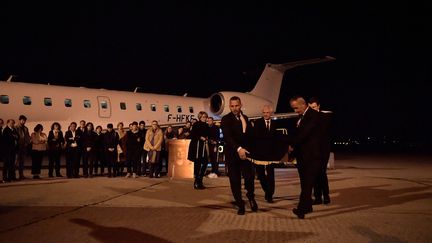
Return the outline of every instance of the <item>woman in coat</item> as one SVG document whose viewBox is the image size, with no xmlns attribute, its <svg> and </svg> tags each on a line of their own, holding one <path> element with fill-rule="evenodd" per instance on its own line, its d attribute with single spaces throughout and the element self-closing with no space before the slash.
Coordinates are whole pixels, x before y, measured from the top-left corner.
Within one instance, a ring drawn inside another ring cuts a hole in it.
<svg viewBox="0 0 432 243">
<path fill-rule="evenodd" d="M 194 184 L 194 189 L 205 189 L 202 181 L 207 168 L 208 160 L 208 145 L 209 127 L 206 121 L 208 116 L 206 112 L 202 111 L 198 113 L 198 117 L 199 121 L 195 122 L 192 128 L 190 137 L 191 141 L 189 145 L 188 156 L 188 160 L 193 161 L 194 163 L 194 175 L 195 179 Z"/>
</svg>

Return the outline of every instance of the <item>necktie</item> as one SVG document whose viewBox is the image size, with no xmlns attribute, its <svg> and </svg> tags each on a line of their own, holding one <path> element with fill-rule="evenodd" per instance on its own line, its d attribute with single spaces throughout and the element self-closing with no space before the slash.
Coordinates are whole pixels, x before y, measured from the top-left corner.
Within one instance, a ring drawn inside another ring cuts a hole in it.
<svg viewBox="0 0 432 243">
<path fill-rule="evenodd" d="M 270 120 L 265 120 L 266 122 L 266 129 L 269 130 L 270 130 Z"/>
<path fill-rule="evenodd" d="M 299 115 L 299 118 L 297 122 L 297 126 L 298 128 L 302 119 L 303 115 Z"/>
<path fill-rule="evenodd" d="M 242 123 L 243 134 L 244 133 L 246 132 L 246 128 L 247 126 L 246 121 L 242 115 L 240 113 L 239 117 Z"/>
</svg>

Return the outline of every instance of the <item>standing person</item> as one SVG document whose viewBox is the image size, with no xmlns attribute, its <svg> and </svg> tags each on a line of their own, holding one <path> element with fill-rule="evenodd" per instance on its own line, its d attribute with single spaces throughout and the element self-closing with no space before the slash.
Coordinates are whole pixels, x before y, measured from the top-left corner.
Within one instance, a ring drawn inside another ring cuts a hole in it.
<svg viewBox="0 0 432 243">
<path fill-rule="evenodd" d="M 125 130 L 124 131 L 124 126 L 123 122 L 119 122 L 117 125 L 117 132 L 119 136 L 119 143 L 117 147 L 117 153 L 118 157 L 117 160 L 118 164 L 117 166 L 118 172 L 117 170 L 117 175 L 122 176 L 123 174 L 124 167 L 126 158 L 126 149 L 127 151 L 126 142 L 126 138 L 127 138 L 126 134 L 127 134 Z"/>
<path fill-rule="evenodd" d="M 298 218 L 303 219 L 307 213 L 313 212 L 312 205 L 312 199 L 311 195 L 313 186 L 321 170 L 322 157 L 322 153 L 321 151 L 323 138 L 322 129 L 322 125 L 320 113 L 311 108 L 308 107 L 304 98 L 300 96 L 295 96 L 290 101 L 291 108 L 299 115 L 299 119 L 297 123 L 297 127 L 295 136 L 293 140 L 294 149 L 296 152 L 298 162 L 297 167 L 300 178 L 301 188 L 300 199 L 297 207 L 292 210 L 293 212 Z"/>
<path fill-rule="evenodd" d="M 42 164 L 43 156 L 47 148 L 47 143 L 48 139 L 46 134 L 41 131 L 43 131 L 43 127 L 41 124 L 37 124 L 34 129 L 34 131 L 31 135 L 32 151 L 32 169 L 33 179 L 40 179 L 41 169 Z"/>
<path fill-rule="evenodd" d="M 71 122 L 71 123 L 68 130 L 65 134 L 66 150 L 66 172 L 67 178 L 79 178 L 80 152 L 79 142 L 80 137 L 78 136 L 77 135 L 77 123 L 75 122 Z"/>
<path fill-rule="evenodd" d="M 206 122 L 208 116 L 206 112 L 200 111 L 198 114 L 199 121 L 195 122 L 192 128 L 190 137 L 191 139 L 189 146 L 188 153 L 188 160 L 193 161 L 194 163 L 194 175 L 195 179 L 194 184 L 194 189 L 205 189 L 205 186 L 203 184 L 203 179 L 208 163 L 208 144 L 209 128 Z"/>
<path fill-rule="evenodd" d="M 95 135 L 96 133 L 95 140 L 95 147 L 94 156 L 95 154 L 94 174 L 97 175 L 98 169 L 99 167 L 100 169 L 100 176 L 104 176 L 105 160 L 103 145 L 103 138 L 104 134 L 102 132 L 102 126 L 98 125 L 95 130 Z"/>
<path fill-rule="evenodd" d="M 148 153 L 148 160 L 150 167 L 149 172 L 149 177 L 151 178 L 155 177 L 158 178 L 160 177 L 159 172 L 160 174 L 160 156 L 163 139 L 163 134 L 156 120 L 152 120 L 152 126 L 151 128 L 147 130 L 145 143 L 144 145 L 144 149 L 149 152 Z"/>
<path fill-rule="evenodd" d="M 187 121 L 184 127 L 183 126 L 182 134 L 182 138 L 186 139 L 190 139 L 190 134 L 192 127 L 191 128 L 192 124 L 191 121 Z"/>
<path fill-rule="evenodd" d="M 77 141 L 79 149 L 78 148 L 79 153 L 78 162 L 78 166 L 80 166 L 82 160 L 82 164 L 84 168 L 84 157 L 85 149 L 82 144 L 84 135 L 86 132 L 86 122 L 85 120 L 81 120 L 79 123 L 79 127 L 77 127 L 76 132 Z"/>
<path fill-rule="evenodd" d="M 323 129 L 322 134 L 323 132 L 322 151 L 322 156 L 321 169 L 318 177 L 314 185 L 313 189 L 314 199 L 313 204 L 316 205 L 324 203 L 325 204 L 330 204 L 329 187 L 327 173 L 327 164 L 329 159 L 331 147 L 330 130 L 331 117 L 331 113 L 325 113 L 320 110 L 320 103 L 317 97 L 313 97 L 309 99 L 308 104 L 309 107 L 319 112 L 322 118 L 323 125 Z"/>
<path fill-rule="evenodd" d="M 107 130 L 103 138 L 103 145 L 108 171 L 108 177 L 116 177 L 117 175 L 117 147 L 119 143 L 119 136 L 113 129 L 113 124 L 109 123 L 107 126 Z"/>
<path fill-rule="evenodd" d="M 7 126 L 3 129 L 2 138 L 3 154 L 4 159 L 3 164 L 3 182 L 11 182 L 12 180 L 16 180 L 15 168 L 14 166 L 16 157 L 16 153 L 18 150 L 18 146 L 19 136 L 15 128 L 15 122 L 13 119 L 7 120 Z"/>
<path fill-rule="evenodd" d="M 24 172 L 24 164 L 26 156 L 28 153 L 30 144 L 31 144 L 29 131 L 27 127 L 25 124 L 27 120 L 27 116 L 21 115 L 19 117 L 19 124 L 16 126 L 16 130 L 19 136 L 18 150 L 17 153 L 17 161 L 19 173 L 19 179 L 25 179 Z"/>
<path fill-rule="evenodd" d="M 265 193 L 265 200 L 270 203 L 273 203 L 273 195 L 275 190 L 275 186 L 274 165 L 272 158 L 275 153 L 272 147 L 277 146 L 274 141 L 277 135 L 277 126 L 272 122 L 271 117 L 274 111 L 272 105 L 264 105 L 262 109 L 262 117 L 254 121 L 253 134 L 253 139 L 256 150 L 260 152 L 259 156 L 264 160 L 258 161 L 254 161 L 256 170 L 257 176 L 260 181 L 261 186 Z"/>
<path fill-rule="evenodd" d="M 86 128 L 85 131 L 82 136 L 81 141 L 83 153 L 83 160 L 82 158 L 83 164 L 83 174 L 85 178 L 89 177 L 92 178 L 93 176 L 93 170 L 95 158 L 96 150 L 96 133 L 94 132 L 94 128 L 93 123 L 89 122 L 86 124 Z"/>
<path fill-rule="evenodd" d="M 138 171 L 141 167 L 140 159 L 142 147 L 140 147 L 141 145 L 141 136 L 138 130 L 138 124 L 135 120 L 134 122 L 132 122 L 131 130 L 128 131 L 126 137 L 126 145 L 127 149 L 126 153 L 127 171 L 127 175 L 124 177 L 128 178 L 132 175 L 133 178 L 136 178 L 137 176 Z"/>
<path fill-rule="evenodd" d="M 218 148 L 220 137 L 220 131 L 219 127 L 215 125 L 213 117 L 207 117 L 207 122 L 209 129 L 208 145 L 209 147 L 209 159 L 211 163 L 212 167 L 211 173 L 207 176 L 210 178 L 217 178 L 219 175 L 219 163 L 217 159 Z"/>
<path fill-rule="evenodd" d="M 140 142 L 140 148 L 139 148 L 141 152 L 140 156 L 140 160 L 138 172 L 138 176 L 142 176 L 140 175 L 146 176 L 147 172 L 147 151 L 143 149 L 145 141 L 145 138 L 147 130 L 145 127 L 145 120 L 144 122 L 143 120 L 139 122 L 139 126 Z"/>
<path fill-rule="evenodd" d="M 61 173 L 60 172 L 60 161 L 62 148 L 65 142 L 64 138 L 63 133 L 61 130 L 61 126 L 58 122 L 54 122 L 51 127 L 51 129 L 48 136 L 48 150 L 49 162 L 48 169 L 49 167 L 49 172 L 48 174 L 50 178 L 53 177 L 53 172 L 55 166 L 55 168 L 56 177 L 62 177 Z"/>
<path fill-rule="evenodd" d="M 250 206 L 253 212 L 257 212 L 258 206 L 255 200 L 254 187 L 254 172 L 252 163 L 246 159 L 249 152 L 246 150 L 248 143 L 247 133 L 251 126 L 246 115 L 242 114 L 241 108 L 242 104 L 240 98 L 236 96 L 232 96 L 229 101 L 230 112 L 222 118 L 221 125 L 222 131 L 224 135 L 225 147 L 225 152 L 231 189 L 235 202 L 238 207 L 238 215 L 245 215 L 245 204 L 242 198 L 241 185 L 241 178 L 243 173 L 245 187 L 247 192 L 246 195 L 249 200 Z"/>
</svg>

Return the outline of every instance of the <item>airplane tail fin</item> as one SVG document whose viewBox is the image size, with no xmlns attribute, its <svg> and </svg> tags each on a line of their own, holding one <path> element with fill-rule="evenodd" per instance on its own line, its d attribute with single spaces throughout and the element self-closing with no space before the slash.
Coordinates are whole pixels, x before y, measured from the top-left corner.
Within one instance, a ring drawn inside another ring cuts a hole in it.
<svg viewBox="0 0 432 243">
<path fill-rule="evenodd" d="M 336 59 L 330 56 L 326 56 L 324 57 L 297 61 L 280 64 L 272 64 L 268 63 L 265 68 L 255 86 L 249 93 L 256 96 L 262 97 L 272 102 L 273 106 L 276 108 L 278 102 L 283 76 L 286 70 L 294 68 L 305 65 L 320 63 L 334 60 Z"/>
</svg>

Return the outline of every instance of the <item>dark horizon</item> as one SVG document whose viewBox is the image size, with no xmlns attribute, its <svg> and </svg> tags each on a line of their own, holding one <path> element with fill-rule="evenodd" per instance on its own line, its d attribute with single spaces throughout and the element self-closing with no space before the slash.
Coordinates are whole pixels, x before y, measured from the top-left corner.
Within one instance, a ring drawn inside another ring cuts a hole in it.
<svg viewBox="0 0 432 243">
<path fill-rule="evenodd" d="M 122 4 L 115 5 L 92 3 L 82 6 L 47 5 L 36 3 L 25 5 L 10 3 L 0 3 L 4 13 L 0 26 L 3 34 L 0 47 L 0 79 L 5 80 L 11 75 L 18 75 L 14 80 L 18 81 L 133 91 L 138 86 L 141 92 L 208 97 L 217 91 L 228 90 L 247 92 L 252 89 L 266 63 L 280 63 L 329 55 L 335 57 L 337 61 L 303 67 L 286 72 L 278 104 L 278 112 L 291 112 L 287 100 L 296 93 L 307 97 L 318 96 L 324 109 L 335 111 L 336 136 L 398 136 L 403 138 L 430 141 L 432 133 L 428 126 L 432 120 L 423 107 L 428 104 L 431 87 L 431 40 L 429 36 L 431 19 L 425 3 L 421 2 L 416 6 L 373 4 L 333 6 L 329 4 L 310 6 L 278 6 L 253 4 L 239 7 L 228 7 L 154 3 Z"/>
</svg>

